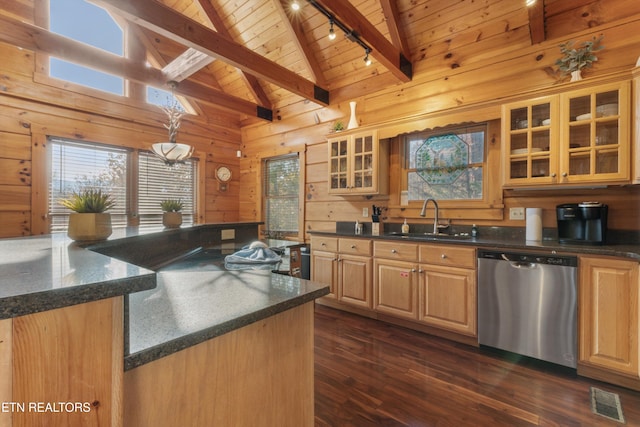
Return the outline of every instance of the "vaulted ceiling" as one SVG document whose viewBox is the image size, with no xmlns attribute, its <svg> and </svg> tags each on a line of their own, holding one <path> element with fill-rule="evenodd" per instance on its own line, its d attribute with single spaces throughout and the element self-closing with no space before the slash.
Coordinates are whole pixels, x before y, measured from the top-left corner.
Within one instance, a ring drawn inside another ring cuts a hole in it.
<svg viewBox="0 0 640 427">
<path fill-rule="evenodd" d="M 288 0 L 90 0 L 128 23 L 133 34 L 146 48 L 145 59 L 156 68 L 147 69 L 134 59 L 115 60 L 97 52 L 90 53 L 86 48 L 40 28 L 5 17 L 0 17 L 0 39 L 28 48 L 47 52 L 81 62 L 87 62 L 135 81 L 160 86 L 171 80 L 180 81 L 177 91 L 202 105 L 202 109 L 217 108 L 237 112 L 241 119 L 270 120 L 274 111 L 306 99 L 320 105 L 329 105 L 410 81 L 418 74 L 448 72 L 469 63 L 520 50 L 544 41 L 550 36 L 545 23 L 557 16 L 567 17 L 569 8 L 576 15 L 573 31 L 587 26 L 585 15 L 591 19 L 601 8 L 602 1 L 592 0 L 540 0 L 531 8 L 523 0 L 298 0 L 302 8 L 296 12 L 292 11 Z M 330 19 L 335 19 L 336 40 L 329 40 Z M 364 60 L 366 52 L 364 46 L 371 49 L 372 64 L 367 66 Z M 343 29 L 350 31 L 352 37 L 347 37 Z"/>
</svg>

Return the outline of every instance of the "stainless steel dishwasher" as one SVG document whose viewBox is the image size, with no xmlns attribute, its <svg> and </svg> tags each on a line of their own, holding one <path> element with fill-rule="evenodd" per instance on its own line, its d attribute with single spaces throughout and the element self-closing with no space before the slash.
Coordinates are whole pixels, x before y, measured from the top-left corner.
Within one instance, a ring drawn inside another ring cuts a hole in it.
<svg viewBox="0 0 640 427">
<path fill-rule="evenodd" d="M 573 368 L 577 366 L 577 258 L 572 256 L 546 255 L 496 251 L 478 250 L 478 331 L 480 344 Z"/>
</svg>

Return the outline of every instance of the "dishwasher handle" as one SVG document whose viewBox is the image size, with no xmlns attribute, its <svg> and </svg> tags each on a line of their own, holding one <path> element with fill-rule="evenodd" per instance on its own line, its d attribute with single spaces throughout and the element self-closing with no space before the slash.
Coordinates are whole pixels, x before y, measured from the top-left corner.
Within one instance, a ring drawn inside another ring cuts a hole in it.
<svg viewBox="0 0 640 427">
<path fill-rule="evenodd" d="M 570 255 L 561 255 L 555 254 L 515 252 L 488 250 L 478 249 L 478 259 L 492 259 L 498 261 L 505 261 L 510 262 L 515 268 L 532 268 L 538 265 L 549 265 L 562 266 L 577 267 L 577 257 Z"/>
</svg>

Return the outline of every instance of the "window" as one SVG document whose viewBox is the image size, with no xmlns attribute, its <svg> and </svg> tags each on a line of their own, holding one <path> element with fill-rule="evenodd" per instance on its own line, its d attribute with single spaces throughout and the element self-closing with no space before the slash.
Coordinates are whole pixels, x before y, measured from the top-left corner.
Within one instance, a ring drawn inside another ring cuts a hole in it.
<svg viewBox="0 0 640 427">
<path fill-rule="evenodd" d="M 407 182 L 408 200 L 424 200 L 428 198 L 434 198 L 438 200 L 482 200 L 484 192 L 483 183 L 483 173 L 485 157 L 485 145 L 487 130 L 487 125 L 476 125 L 462 128 L 450 128 L 443 131 L 414 133 L 405 137 L 405 169 L 407 176 Z"/>
<path fill-rule="evenodd" d="M 59 200 L 67 197 L 73 192 L 86 187 L 99 188 L 111 194 L 116 202 L 115 206 L 108 211 L 111 215 L 113 228 L 127 226 L 128 212 L 137 212 L 140 226 L 159 226 L 162 222 L 161 200 L 170 198 L 183 200 L 183 224 L 189 225 L 194 223 L 196 205 L 196 190 L 197 160 L 191 159 L 185 163 L 169 167 L 149 152 L 134 153 L 134 151 L 95 143 L 66 140 L 61 138 L 49 138 L 49 144 L 52 152 L 49 199 L 49 208 L 52 232 L 66 231 L 70 210 L 60 205 Z M 133 175 L 137 169 L 138 175 Z"/>
<path fill-rule="evenodd" d="M 179 164 L 169 167 L 151 153 L 141 152 L 138 157 L 139 161 L 138 192 L 138 212 L 140 225 L 162 225 L 162 212 L 160 208 L 160 202 L 165 199 L 180 199 L 183 203 L 183 224 L 188 225 L 193 224 L 195 205 L 195 191 L 196 161 L 191 159 L 186 161 L 185 164 Z"/>
<path fill-rule="evenodd" d="M 119 56 L 123 56 L 124 48 L 124 39 L 122 30 L 105 10 L 84 0 L 50 0 L 50 31 L 101 49 Z M 112 75 L 56 58 L 50 56 L 49 76 L 119 95 L 124 95 L 124 78 Z M 83 19 L 78 19 L 79 15 Z"/>
<path fill-rule="evenodd" d="M 267 159 L 264 164 L 264 191 L 265 213 L 265 223 L 267 232 L 275 238 L 279 234 L 297 234 L 299 230 L 298 220 L 299 216 L 299 195 L 300 179 L 299 160 L 298 155 L 293 155 Z"/>
<path fill-rule="evenodd" d="M 49 199 L 49 211 L 51 219 L 51 231 L 66 231 L 70 210 L 60 205 L 59 200 L 70 196 L 72 192 L 88 187 L 100 189 L 111 194 L 115 202 L 115 206 L 108 211 L 111 215 L 113 227 L 126 226 L 127 200 L 127 150 L 90 143 L 72 141 L 53 138 L 49 141 L 52 153 Z"/>
</svg>

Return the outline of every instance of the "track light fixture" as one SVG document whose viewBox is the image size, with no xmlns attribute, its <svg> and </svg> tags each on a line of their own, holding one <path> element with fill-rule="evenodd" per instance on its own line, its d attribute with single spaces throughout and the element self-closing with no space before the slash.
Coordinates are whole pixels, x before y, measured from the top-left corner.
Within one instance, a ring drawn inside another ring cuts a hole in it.
<svg viewBox="0 0 640 427">
<path fill-rule="evenodd" d="M 369 54 L 371 50 L 369 48 L 365 48 L 365 56 L 364 61 L 366 66 L 370 66 L 372 62 L 370 58 L 369 59 Z"/>
<path fill-rule="evenodd" d="M 336 34 L 334 30 L 334 24 L 333 20 L 330 20 L 330 25 L 329 34 L 328 36 L 329 40 L 335 40 L 336 36 Z"/>
<path fill-rule="evenodd" d="M 338 19 L 328 10 L 324 7 L 316 0 L 305 0 L 313 7 L 329 19 L 330 27 L 328 38 L 333 41 L 336 36 L 334 29 L 334 25 L 341 29 L 344 32 L 347 39 L 360 45 L 364 49 L 366 54 L 365 59 L 365 63 L 368 67 L 372 62 L 369 56 L 372 50 L 360 37 L 358 33 L 354 30 L 350 29 Z M 294 0 L 289 4 L 293 11 L 300 9 L 300 5 L 297 0 Z"/>
</svg>

